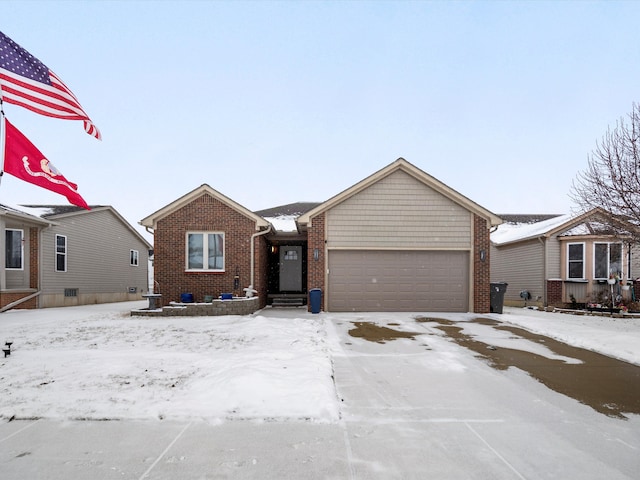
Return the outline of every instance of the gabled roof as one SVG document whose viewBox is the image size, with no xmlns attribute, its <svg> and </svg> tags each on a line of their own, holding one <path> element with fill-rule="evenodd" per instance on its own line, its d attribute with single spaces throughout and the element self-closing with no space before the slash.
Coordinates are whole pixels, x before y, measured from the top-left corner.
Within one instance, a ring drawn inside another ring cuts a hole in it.
<svg viewBox="0 0 640 480">
<path fill-rule="evenodd" d="M 150 249 L 151 245 L 130 223 L 111 206 L 107 205 L 96 205 L 90 206 L 91 210 L 87 210 L 83 208 L 69 205 L 19 205 L 23 208 L 31 213 L 49 221 L 47 224 L 56 224 L 54 221 L 73 216 L 81 216 L 90 215 L 93 213 L 101 211 L 109 211 L 136 237 L 146 245 Z"/>
<path fill-rule="evenodd" d="M 556 216 L 542 221 L 531 223 L 515 222 L 502 224 L 491 235 L 491 242 L 495 245 L 504 245 L 539 238 L 548 238 L 554 235 L 567 236 L 586 235 L 603 236 L 620 235 L 625 236 L 634 228 L 632 224 L 627 223 L 620 219 L 599 208 L 594 209 L 578 214 L 568 214 Z"/>
<path fill-rule="evenodd" d="M 236 211 L 241 214 L 252 220 L 256 223 L 256 229 L 265 228 L 269 226 L 269 222 L 260 216 L 252 212 L 241 205 L 215 190 L 207 184 L 204 184 L 199 187 L 186 194 L 140 221 L 139 224 L 146 227 L 154 229 L 157 227 L 157 222 L 168 215 L 178 210 L 201 196 L 206 195 L 212 196 Z"/>
<path fill-rule="evenodd" d="M 495 226 L 501 224 L 502 220 L 496 215 L 472 201 L 466 197 L 410 163 L 402 158 L 398 158 L 397 160 L 386 167 L 371 175 L 360 182 L 347 189 L 300 216 L 297 221 L 299 225 L 306 226 L 313 217 L 328 210 L 341 203 L 396 171 L 403 171 L 446 197 L 470 211 L 480 216 L 485 218 L 490 226 Z"/>
</svg>

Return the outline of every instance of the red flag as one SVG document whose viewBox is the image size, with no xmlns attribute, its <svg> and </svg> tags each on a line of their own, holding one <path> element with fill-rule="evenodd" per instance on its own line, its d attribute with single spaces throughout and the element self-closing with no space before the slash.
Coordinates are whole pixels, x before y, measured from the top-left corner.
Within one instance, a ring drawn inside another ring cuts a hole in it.
<svg viewBox="0 0 640 480">
<path fill-rule="evenodd" d="M 85 131 L 100 140 L 102 135 L 82 108 L 76 97 L 60 79 L 43 63 L 0 31 L 0 98 L 9 103 L 21 106 L 39 114 L 55 118 L 75 120 L 83 120 Z"/>
<path fill-rule="evenodd" d="M 4 171 L 20 179 L 65 196 L 71 204 L 90 210 L 86 202 L 77 192 L 77 185 L 70 182 L 62 175 L 26 137 L 5 118 L 4 122 L 5 126 L 5 162 Z"/>
</svg>

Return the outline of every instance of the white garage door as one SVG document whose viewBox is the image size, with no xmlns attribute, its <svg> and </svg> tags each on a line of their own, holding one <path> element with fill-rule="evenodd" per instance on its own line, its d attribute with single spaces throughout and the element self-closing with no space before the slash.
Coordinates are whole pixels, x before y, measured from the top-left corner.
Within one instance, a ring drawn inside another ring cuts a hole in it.
<svg viewBox="0 0 640 480">
<path fill-rule="evenodd" d="M 328 311 L 440 311 L 463 312 L 468 311 L 469 282 L 469 259 L 468 252 L 414 251 L 329 251 L 328 299 Z"/>
</svg>

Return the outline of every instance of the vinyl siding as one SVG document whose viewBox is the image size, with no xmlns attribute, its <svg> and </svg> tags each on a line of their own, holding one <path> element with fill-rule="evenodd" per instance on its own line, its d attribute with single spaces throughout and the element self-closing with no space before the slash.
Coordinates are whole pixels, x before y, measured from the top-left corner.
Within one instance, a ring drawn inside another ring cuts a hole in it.
<svg viewBox="0 0 640 480">
<path fill-rule="evenodd" d="M 640 246 L 634 246 L 632 250 L 631 273 L 631 278 L 636 279 L 640 278 Z M 637 292 L 636 295 L 640 295 L 640 292 Z"/>
<path fill-rule="evenodd" d="M 513 245 L 507 245 L 499 247 L 492 246 L 491 255 L 491 282 L 507 282 L 508 286 L 505 295 L 504 300 L 521 301 L 520 292 L 524 290 L 528 290 L 534 302 L 538 296 L 543 297 L 545 281 L 544 276 L 544 246 L 538 239 Z"/>
<path fill-rule="evenodd" d="M 563 244 L 559 241 L 557 236 L 553 236 L 546 240 L 547 250 L 547 255 L 546 259 L 547 267 L 547 278 L 544 280 L 551 279 L 557 279 L 561 278 L 562 258 L 561 250 Z"/>
<path fill-rule="evenodd" d="M 41 250 L 42 294 L 63 294 L 65 288 L 77 288 L 79 294 L 96 294 L 127 293 L 130 287 L 136 287 L 138 294 L 146 292 L 148 284 L 148 246 L 143 242 L 109 210 L 97 210 L 76 215 L 56 218 L 57 225 L 43 231 Z M 67 236 L 67 272 L 55 272 L 55 234 Z M 130 250 L 137 250 L 139 254 L 139 263 L 137 267 L 130 265 Z"/>
<path fill-rule="evenodd" d="M 327 212 L 327 247 L 334 248 L 415 249 L 470 249 L 472 242 L 472 217 L 469 211 L 401 170 L 384 178 L 336 206 Z"/>
</svg>

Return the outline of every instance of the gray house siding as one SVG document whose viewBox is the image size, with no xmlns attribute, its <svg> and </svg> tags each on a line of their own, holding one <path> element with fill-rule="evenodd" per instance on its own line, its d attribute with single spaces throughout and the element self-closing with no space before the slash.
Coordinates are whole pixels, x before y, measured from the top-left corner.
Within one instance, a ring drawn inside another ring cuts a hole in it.
<svg viewBox="0 0 640 480">
<path fill-rule="evenodd" d="M 472 242 L 472 216 L 469 211 L 404 172 L 399 171 L 393 173 L 331 209 L 327 214 L 327 248 L 388 249 L 430 249 L 449 250 L 453 249 L 470 250 Z"/>
<path fill-rule="evenodd" d="M 631 272 L 631 279 L 636 279 L 640 278 L 640 245 L 637 245 L 632 248 Z M 640 297 L 640 292 L 636 292 L 636 296 Z"/>
<path fill-rule="evenodd" d="M 547 253 L 546 258 L 547 272 L 546 279 L 557 279 L 561 278 L 561 270 L 562 266 L 561 261 L 561 250 L 562 246 L 557 235 L 554 235 L 546 240 Z"/>
<path fill-rule="evenodd" d="M 520 295 L 520 291 L 527 290 L 531 296 L 530 304 L 538 299 L 543 300 L 545 293 L 545 280 L 544 276 L 545 254 L 545 247 L 543 243 L 536 239 L 527 242 L 496 247 L 492 245 L 491 254 L 491 282 L 499 282 L 506 281 L 508 285 L 504 298 L 505 304 L 522 305 L 523 301 Z"/>
<path fill-rule="evenodd" d="M 58 224 L 43 231 L 40 248 L 41 262 L 41 293 L 39 305 L 45 307 L 137 300 L 148 288 L 148 245 L 118 218 L 109 208 L 58 216 L 52 219 Z M 67 240 L 67 271 L 56 271 L 56 235 L 64 235 Z M 130 259 L 130 250 L 138 251 L 138 265 L 132 267 Z"/>
</svg>

